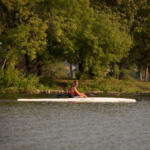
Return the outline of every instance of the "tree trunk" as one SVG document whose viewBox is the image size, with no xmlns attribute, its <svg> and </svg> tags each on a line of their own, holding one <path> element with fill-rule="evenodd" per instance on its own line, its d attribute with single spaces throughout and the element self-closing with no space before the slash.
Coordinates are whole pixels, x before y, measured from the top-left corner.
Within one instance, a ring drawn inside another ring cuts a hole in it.
<svg viewBox="0 0 150 150">
<path fill-rule="evenodd" d="M 113 73 L 113 77 L 116 79 L 120 78 L 119 77 L 119 70 L 117 69 L 119 69 L 117 64 L 115 63 L 112 64 Z"/>
<path fill-rule="evenodd" d="M 5 58 L 2 66 L 1 69 L 3 71 L 6 65 L 7 59 Z"/>
<path fill-rule="evenodd" d="M 84 65 L 83 61 L 82 63 L 81 61 L 79 64 L 79 69 L 78 78 L 82 78 L 80 77 L 85 74 Z"/>
<path fill-rule="evenodd" d="M 143 79 L 143 66 L 141 64 L 140 68 L 140 72 L 139 70 L 140 76 L 140 81 L 144 80 Z"/>
<path fill-rule="evenodd" d="M 27 54 L 25 54 L 25 58 L 26 68 L 27 73 L 30 73 L 30 62 Z"/>
<path fill-rule="evenodd" d="M 84 67 L 83 63 L 79 63 L 79 72 L 82 73 L 84 72 Z"/>
<path fill-rule="evenodd" d="M 148 81 L 149 74 L 149 70 L 148 65 L 146 65 L 145 72 L 145 81 Z"/>
<path fill-rule="evenodd" d="M 70 64 L 70 76 L 72 80 L 73 78 L 73 73 L 72 64 Z"/>
<path fill-rule="evenodd" d="M 40 59 L 40 57 L 41 56 L 37 55 L 37 59 L 36 60 L 37 64 L 36 71 L 38 76 L 40 76 L 42 73 L 42 63 Z"/>
<path fill-rule="evenodd" d="M 116 78 L 116 73 L 115 66 L 116 68 L 116 63 L 113 63 L 113 77 Z"/>
</svg>

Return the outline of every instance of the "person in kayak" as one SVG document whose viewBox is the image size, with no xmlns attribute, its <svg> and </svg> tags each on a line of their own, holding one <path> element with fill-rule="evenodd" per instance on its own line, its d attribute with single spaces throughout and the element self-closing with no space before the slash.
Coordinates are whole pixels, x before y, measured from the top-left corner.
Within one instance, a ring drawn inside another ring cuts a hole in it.
<svg viewBox="0 0 150 150">
<path fill-rule="evenodd" d="M 70 88 L 68 92 L 68 96 L 71 98 L 78 96 L 81 98 L 87 97 L 84 93 L 80 93 L 77 89 L 78 84 L 78 80 L 75 80 L 75 81 L 74 85 Z"/>
</svg>

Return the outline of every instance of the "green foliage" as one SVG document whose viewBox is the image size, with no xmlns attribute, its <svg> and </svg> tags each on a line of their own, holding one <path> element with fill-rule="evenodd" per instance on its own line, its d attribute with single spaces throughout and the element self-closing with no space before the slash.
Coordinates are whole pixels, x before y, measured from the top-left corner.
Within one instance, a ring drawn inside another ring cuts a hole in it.
<svg viewBox="0 0 150 150">
<path fill-rule="evenodd" d="M 150 52 L 149 54 L 150 48 L 150 34 L 149 36 L 150 28 L 149 29 L 150 21 L 150 5 L 149 5 L 147 0 L 140 2 L 139 7 L 137 11 L 137 15 L 135 17 L 136 20 L 135 20 L 133 28 L 135 29 L 133 30 L 134 36 L 134 46 L 132 54 L 134 54 L 134 58 L 135 62 L 139 65 L 144 65 L 149 64 L 150 56 Z"/>
<path fill-rule="evenodd" d="M 26 90 L 38 88 L 40 86 L 39 81 L 43 83 L 43 79 L 50 79 L 49 85 L 54 88 L 56 83 L 51 80 L 55 78 L 66 78 L 69 72 L 65 65 L 61 62 L 67 62 L 79 65 L 79 71 L 76 76 L 82 79 L 92 79 L 96 80 L 100 77 L 104 77 L 111 69 L 111 64 L 117 64 L 118 66 L 114 67 L 115 77 L 118 78 L 122 74 L 122 78 L 126 80 L 131 80 L 130 75 L 130 66 L 132 65 L 145 67 L 149 65 L 150 57 L 150 47 L 149 34 L 150 30 L 149 26 L 150 14 L 149 16 L 150 6 L 148 0 L 85 0 L 10 0 L 0 0 L 0 44 L 0 66 L 1 72 L 0 83 L 1 87 L 15 88 Z M 99 81 L 98 83 L 89 85 L 88 89 L 95 89 L 107 91 L 122 89 L 125 87 L 117 87 L 106 85 L 108 80 L 106 77 L 106 80 Z M 115 81 L 110 80 L 111 84 Z"/>
<path fill-rule="evenodd" d="M 22 60 L 26 58 L 25 62 L 28 68 L 29 63 L 33 63 L 31 62 L 36 59 L 38 55 L 42 55 L 44 52 L 47 44 L 46 39 L 47 22 L 42 20 L 34 10 L 33 7 L 35 7 L 29 0 L 25 1 L 21 1 L 20 0 L 13 2 L 14 1 L 7 2 L 9 1 L 3 1 L 3 6 L 4 4 L 6 11 L 7 9 L 6 15 L 6 19 L 4 23 L 5 27 L 5 29 L 3 32 L 2 36 L 0 37 L 0 41 L 3 43 L 2 46 L 1 52 L 10 64 L 12 60 L 12 55 L 14 61 L 14 58 L 16 59 L 16 65 L 20 63 Z M 10 17 L 10 13 L 12 14 Z M 8 21 L 7 19 L 8 16 Z M 28 60 L 28 65 L 27 63 Z"/>
<path fill-rule="evenodd" d="M 57 79 L 61 79 L 66 78 L 69 76 L 69 67 L 68 69 L 64 62 L 56 60 L 52 62 L 48 61 L 45 61 L 45 64 L 43 68 L 43 78 Z"/>
<path fill-rule="evenodd" d="M 113 92 L 117 91 L 116 92 L 128 93 L 132 92 L 130 93 L 135 93 L 143 91 L 141 83 L 137 82 L 133 80 L 119 80 L 112 78 L 102 78 L 104 79 L 100 78 L 102 79 L 90 80 L 84 80 L 80 81 L 79 88 L 79 90 L 84 92 L 93 91 L 100 91 L 109 92 Z"/>
<path fill-rule="evenodd" d="M 132 80 L 131 74 L 131 70 L 127 69 L 123 69 L 121 70 L 122 78 L 120 79 L 127 80 Z"/>
<path fill-rule="evenodd" d="M 125 31 L 120 23 L 116 21 L 112 21 L 110 20 L 108 15 L 106 14 L 100 14 L 98 15 L 97 24 L 95 25 L 97 36 L 99 36 L 99 45 L 102 47 L 104 55 L 103 58 L 104 63 L 110 64 L 108 63 L 113 62 L 120 62 L 120 61 L 123 57 L 127 57 L 128 53 L 128 52 L 130 49 L 132 42 L 131 38 L 127 31 Z"/>
<path fill-rule="evenodd" d="M 20 90 L 31 92 L 36 90 L 38 88 L 42 86 L 42 85 L 39 84 L 39 78 L 37 76 L 30 74 L 32 75 L 28 75 L 27 78 L 25 75 L 21 77 L 19 87 Z"/>
<path fill-rule="evenodd" d="M 36 76 L 31 74 L 31 75 L 20 74 L 20 72 L 11 65 L 10 65 L 5 72 L 1 72 L 0 85 L 1 89 L 6 88 L 12 90 L 10 89 L 15 89 L 19 91 L 31 92 L 36 90 L 37 88 L 41 86 L 39 82 L 39 78 Z"/>
<path fill-rule="evenodd" d="M 51 10 L 54 17 L 53 26 L 52 30 L 50 29 L 48 34 L 50 52 L 56 57 L 60 54 L 62 58 L 66 60 L 71 63 L 79 63 L 79 68 L 80 74 L 88 74 L 90 73 L 97 76 L 105 65 L 106 70 L 111 62 L 119 62 L 123 57 L 127 57 L 129 51 L 132 43 L 131 37 L 128 33 L 118 21 L 114 20 L 112 21 L 109 15 L 105 13 L 100 11 L 96 11 L 92 8 L 91 8 L 88 0 L 82 1 L 63 1 L 63 5 L 59 5 L 62 1 L 58 0 L 53 3 Z M 82 69 L 80 69 L 80 66 L 82 66 Z"/>
</svg>

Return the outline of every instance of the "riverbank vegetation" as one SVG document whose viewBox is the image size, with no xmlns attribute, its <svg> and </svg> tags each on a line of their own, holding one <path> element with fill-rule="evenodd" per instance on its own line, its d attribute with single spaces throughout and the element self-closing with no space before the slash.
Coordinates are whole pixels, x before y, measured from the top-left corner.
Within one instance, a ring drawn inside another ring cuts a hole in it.
<svg viewBox="0 0 150 150">
<path fill-rule="evenodd" d="M 79 91 L 84 92 L 88 95 L 97 95 L 104 94 L 117 95 L 117 96 L 125 94 L 126 95 L 150 95 L 150 82 L 141 81 L 131 80 L 120 80 L 112 78 L 105 78 L 103 79 L 99 78 L 101 79 L 96 79 L 80 80 L 79 83 L 79 88 L 78 86 Z M 28 81 L 32 81 L 31 82 L 30 84 L 26 84 L 27 81 L 26 82 L 27 78 L 24 82 L 22 82 L 20 86 L 14 86 L 2 88 L 0 89 L 0 93 L 3 94 L 16 94 L 14 93 L 27 94 L 50 94 L 59 95 L 67 94 L 68 90 L 72 84 L 75 82 L 72 80 L 64 80 L 60 79 L 54 80 L 50 80 L 48 81 L 44 84 L 39 83 L 39 79 L 38 81 L 36 76 L 34 81 L 32 77 L 32 79 L 28 79 Z"/>
<path fill-rule="evenodd" d="M 131 92 L 135 92 L 150 91 L 149 74 L 150 50 L 150 21 L 150 4 L 148 0 L 62 0 L 8 0 L 0 0 L 0 92 L 6 92 L 10 91 L 17 92 L 34 92 L 38 90 L 36 89 L 43 90 L 51 89 L 66 90 L 72 83 L 71 79 L 76 78 L 80 79 L 80 85 L 79 89 L 82 91 L 108 91 Z"/>
</svg>

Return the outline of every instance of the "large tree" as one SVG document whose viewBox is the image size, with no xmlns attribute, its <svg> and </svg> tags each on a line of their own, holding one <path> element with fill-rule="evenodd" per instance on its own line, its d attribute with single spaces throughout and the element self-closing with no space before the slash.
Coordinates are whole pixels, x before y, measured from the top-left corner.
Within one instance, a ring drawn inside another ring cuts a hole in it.
<svg viewBox="0 0 150 150">
<path fill-rule="evenodd" d="M 50 52 L 56 56 L 61 57 L 71 63 L 79 63 L 79 69 L 80 73 L 91 74 L 96 75 L 104 68 L 106 69 L 111 62 L 119 62 L 121 58 L 127 56 L 129 50 L 132 42 L 127 30 L 116 20 L 112 20 L 110 15 L 105 13 L 104 11 L 96 10 L 90 7 L 90 3 L 89 0 L 83 0 L 77 1 L 75 0 L 71 1 L 67 0 L 62 1 L 58 0 L 56 1 L 51 1 L 52 6 L 48 9 L 51 13 L 53 20 L 51 19 L 51 23 L 52 28 L 48 31 L 49 43 L 49 48 Z M 63 5 L 60 4 L 63 3 Z"/>
<path fill-rule="evenodd" d="M 2 32 L 2 36 L 0 37 L 2 44 L 2 45 L 1 53 L 3 53 L 3 57 L 1 58 L 3 61 L 2 65 L 2 69 L 8 66 L 13 62 L 15 63 L 15 66 L 22 64 L 24 64 L 26 72 L 30 72 L 34 67 L 32 65 L 33 60 L 37 59 L 44 52 L 46 45 L 46 35 L 47 25 L 46 21 L 43 21 L 36 12 L 36 7 L 37 3 L 41 0 L 36 0 L 32 1 L 28 0 L 24 1 L 18 0 L 11 1 L 5 0 L 1 0 L 1 15 L 3 15 L 2 22 L 4 28 Z M 23 68 L 23 66 L 20 67 Z"/>
<path fill-rule="evenodd" d="M 148 0 L 144 0 L 143 2 L 142 0 L 138 8 L 137 13 L 135 17 L 135 21 L 133 27 L 134 45 L 131 56 L 135 56 L 132 58 L 139 68 L 140 72 L 140 80 L 143 80 L 148 81 L 148 76 L 149 72 L 148 70 L 150 63 L 149 64 L 150 60 L 150 27 L 150 2 L 149 4 Z M 145 74 L 143 77 L 143 70 L 145 70 Z"/>
</svg>

